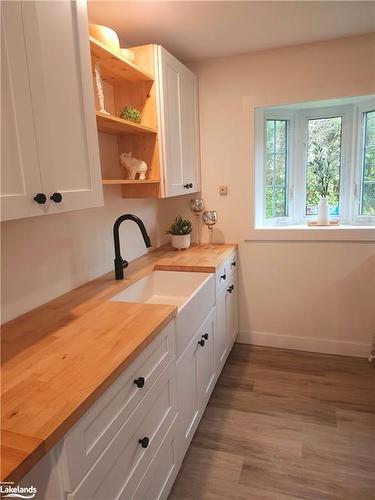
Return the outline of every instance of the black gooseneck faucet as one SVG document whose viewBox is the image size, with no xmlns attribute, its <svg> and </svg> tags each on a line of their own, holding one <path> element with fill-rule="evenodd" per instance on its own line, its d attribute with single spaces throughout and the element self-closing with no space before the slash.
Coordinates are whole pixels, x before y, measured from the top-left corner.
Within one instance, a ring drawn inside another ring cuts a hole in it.
<svg viewBox="0 0 375 500">
<path fill-rule="evenodd" d="M 132 214 L 124 214 L 117 219 L 114 224 L 113 230 L 115 257 L 114 261 L 115 275 L 116 280 L 124 279 L 124 275 L 123 270 L 128 266 L 128 262 L 122 258 L 120 249 L 119 230 L 121 223 L 126 220 L 131 220 L 137 224 L 142 234 L 145 244 L 147 248 L 151 247 L 151 244 L 149 236 L 143 223 L 140 218 Z"/>
</svg>

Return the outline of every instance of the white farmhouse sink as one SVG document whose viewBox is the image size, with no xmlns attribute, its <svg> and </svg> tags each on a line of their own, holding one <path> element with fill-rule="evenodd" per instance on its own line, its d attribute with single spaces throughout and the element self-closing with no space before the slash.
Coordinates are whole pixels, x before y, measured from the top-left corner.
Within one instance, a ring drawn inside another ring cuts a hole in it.
<svg viewBox="0 0 375 500">
<path fill-rule="evenodd" d="M 112 301 L 120 301 L 159 304 L 169 304 L 178 306 L 179 312 L 185 305 L 212 276 L 206 273 L 171 271 L 153 271 L 153 272 L 131 285 L 126 289 L 110 299 Z"/>
</svg>

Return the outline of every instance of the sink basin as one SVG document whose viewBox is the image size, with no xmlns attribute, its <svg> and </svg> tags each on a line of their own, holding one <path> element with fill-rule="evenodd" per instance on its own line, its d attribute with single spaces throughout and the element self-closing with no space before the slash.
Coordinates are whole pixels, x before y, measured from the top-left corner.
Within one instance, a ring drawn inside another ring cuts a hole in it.
<svg viewBox="0 0 375 500">
<path fill-rule="evenodd" d="M 161 304 L 168 304 L 178 306 L 178 311 L 181 311 L 189 300 L 210 280 L 211 275 L 207 273 L 172 271 L 154 271 L 138 281 L 110 299 L 112 301 L 138 302 L 142 303 Z"/>
</svg>

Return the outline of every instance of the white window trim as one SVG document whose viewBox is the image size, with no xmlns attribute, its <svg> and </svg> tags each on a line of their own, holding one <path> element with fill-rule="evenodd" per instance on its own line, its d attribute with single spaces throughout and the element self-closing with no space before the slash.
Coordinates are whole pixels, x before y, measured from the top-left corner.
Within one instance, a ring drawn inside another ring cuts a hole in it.
<svg viewBox="0 0 375 500">
<path fill-rule="evenodd" d="M 353 173 L 353 180 L 352 178 L 353 190 L 351 212 L 353 224 L 364 225 L 375 225 L 375 216 L 359 215 L 359 209 L 361 198 L 362 170 L 362 161 L 364 138 L 364 123 L 363 116 L 365 112 L 375 110 L 375 99 L 364 102 L 357 106 L 355 118 L 357 134 L 354 138 L 355 142 L 355 170 Z"/>
<path fill-rule="evenodd" d="M 292 218 L 289 212 L 290 198 L 291 172 L 291 156 L 293 153 L 293 145 L 294 113 L 290 112 L 278 111 L 273 112 L 265 111 L 263 117 L 263 138 L 262 142 L 263 164 L 264 166 L 264 159 L 266 148 L 266 143 L 265 139 L 266 135 L 266 120 L 285 120 L 288 122 L 287 139 L 287 176 L 286 183 L 288 211 L 288 215 L 287 216 L 271 218 L 266 219 L 264 215 L 265 207 L 265 191 L 264 187 L 265 169 L 263 168 L 262 180 L 263 182 L 263 203 L 262 208 L 263 222 L 263 226 L 281 226 L 290 225 L 292 222 Z"/>
<path fill-rule="evenodd" d="M 254 176 L 255 186 L 254 207 L 254 225 L 247 240 L 262 239 L 279 239 L 292 240 L 299 239 L 346 240 L 375 241 L 375 230 L 370 226 L 375 224 L 375 217 L 358 216 L 359 199 L 359 187 L 361 182 L 363 127 L 358 125 L 362 120 L 364 112 L 374 109 L 374 99 L 358 105 L 349 104 L 342 106 L 323 107 L 299 110 L 289 109 L 255 109 Z M 306 123 L 308 119 L 330 116 L 342 116 L 342 160 L 340 176 L 340 226 L 320 227 L 308 227 L 306 222 L 310 219 L 317 216 L 305 216 L 305 141 Z M 289 208 L 288 217 L 284 217 L 267 220 L 264 216 L 264 169 L 265 123 L 266 119 L 286 119 L 290 122 L 288 169 L 288 190 Z M 303 162 L 304 167 L 299 169 L 289 166 L 299 164 L 296 162 Z M 345 197 L 349 197 L 349 202 Z"/>
</svg>

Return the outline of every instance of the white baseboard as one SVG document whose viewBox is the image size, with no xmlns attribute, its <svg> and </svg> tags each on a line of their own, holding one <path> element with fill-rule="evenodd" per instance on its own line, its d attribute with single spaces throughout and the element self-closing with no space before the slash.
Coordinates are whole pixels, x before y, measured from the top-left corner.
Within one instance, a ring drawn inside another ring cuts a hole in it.
<svg viewBox="0 0 375 500">
<path fill-rule="evenodd" d="M 309 337 L 303 337 L 291 336 L 280 334 L 249 331 L 240 331 L 236 341 L 238 343 L 250 344 L 255 345 L 306 351 L 347 356 L 364 357 L 368 357 L 370 348 L 370 344 L 356 342 L 327 339 L 320 339 Z"/>
</svg>

